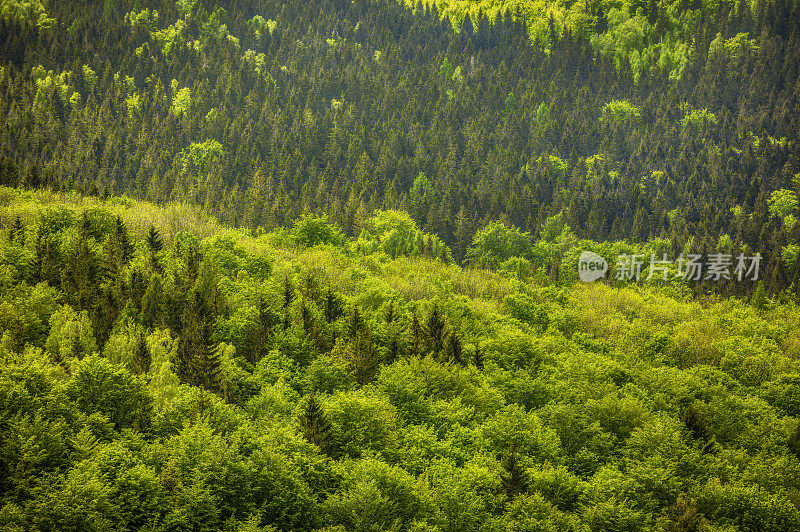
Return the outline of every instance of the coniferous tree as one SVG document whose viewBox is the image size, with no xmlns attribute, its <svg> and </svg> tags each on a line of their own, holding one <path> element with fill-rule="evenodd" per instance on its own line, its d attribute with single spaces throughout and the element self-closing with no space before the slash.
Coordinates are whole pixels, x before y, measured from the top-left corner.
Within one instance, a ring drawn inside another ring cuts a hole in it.
<svg viewBox="0 0 800 532">
<path fill-rule="evenodd" d="M 501 475 L 501 482 L 508 498 L 512 500 L 518 495 L 526 492 L 528 487 L 528 482 L 523 467 L 519 462 L 516 452 L 512 451 L 507 453 L 503 458 L 502 463 L 504 471 Z"/>
<path fill-rule="evenodd" d="M 766 307 L 767 298 L 766 294 L 766 290 L 763 281 L 759 281 L 756 287 L 755 291 L 752 296 L 751 303 L 752 306 L 759 310 L 764 310 Z"/>
<path fill-rule="evenodd" d="M 424 329 L 426 337 L 427 350 L 435 355 L 439 355 L 443 350 L 445 345 L 446 327 L 445 320 L 439 309 L 437 304 L 434 305 L 426 320 Z"/>
<path fill-rule="evenodd" d="M 144 334 L 137 334 L 132 354 L 132 369 L 137 374 L 144 374 L 148 372 L 151 364 L 152 358 L 151 354 L 148 348 Z"/>
<path fill-rule="evenodd" d="M 254 366 L 266 355 L 269 350 L 270 344 L 274 334 L 273 327 L 279 323 L 279 317 L 269 306 L 263 297 L 259 296 L 258 307 L 258 317 L 257 322 L 251 331 L 246 353 L 248 362 Z"/>
<path fill-rule="evenodd" d="M 484 355 L 479 342 L 477 342 L 475 348 L 473 359 L 476 367 L 480 370 L 484 370 Z"/>
<path fill-rule="evenodd" d="M 19 215 L 17 215 L 15 219 L 14 225 L 11 230 L 9 236 L 10 241 L 15 243 L 20 246 L 25 246 L 25 231 Z"/>
<path fill-rule="evenodd" d="M 424 338 L 423 335 L 423 328 L 417 316 L 416 312 L 412 313 L 409 329 L 409 349 L 411 354 L 415 356 L 419 356 L 422 354 Z"/>
<path fill-rule="evenodd" d="M 141 321 L 143 326 L 148 329 L 151 329 L 162 325 L 166 304 L 162 280 L 160 275 L 156 272 L 153 276 L 141 302 Z"/>
<path fill-rule="evenodd" d="M 194 386 L 199 386 L 211 392 L 220 392 L 222 374 L 219 353 L 212 340 L 213 317 L 209 306 L 199 290 L 192 290 L 189 295 L 186 307 L 182 317 L 182 327 L 178 349 L 176 364 L 176 372 L 183 381 Z"/>
<path fill-rule="evenodd" d="M 83 310 L 92 310 L 98 301 L 98 295 L 101 270 L 101 263 L 93 248 L 89 234 L 92 230 L 84 213 L 77 240 L 61 273 L 63 286 L 68 297 L 68 301 L 77 308 Z"/>
<path fill-rule="evenodd" d="M 448 360 L 460 365 L 464 364 L 463 355 L 463 347 L 461 337 L 452 329 L 447 335 L 445 352 Z"/>
<path fill-rule="evenodd" d="M 313 390 L 309 395 L 303 410 L 298 419 L 301 431 L 307 441 L 318 446 L 323 453 L 330 454 L 332 450 L 332 428 L 326 414 L 323 409 L 321 404 L 317 401 L 315 392 Z"/>
<path fill-rule="evenodd" d="M 295 297 L 295 289 L 288 275 L 284 277 L 283 288 L 283 329 L 286 330 L 290 327 L 290 307 Z"/>
<path fill-rule="evenodd" d="M 355 338 L 357 335 L 365 330 L 366 325 L 362 316 L 357 306 L 353 306 L 350 316 L 350 319 L 348 325 L 348 333 L 351 338 Z"/>
<path fill-rule="evenodd" d="M 149 228 L 146 239 L 147 247 L 149 251 L 149 261 L 152 271 L 161 273 L 159 255 L 164 247 L 163 240 L 158 230 L 152 225 Z"/>
<path fill-rule="evenodd" d="M 369 329 L 363 328 L 357 330 L 354 336 L 349 338 L 345 352 L 345 357 L 349 365 L 356 382 L 361 386 L 373 380 L 377 372 L 380 365 L 383 361 L 380 353 L 370 333 Z"/>
<path fill-rule="evenodd" d="M 46 281 L 52 286 L 59 287 L 61 283 L 61 255 L 58 246 L 53 240 L 52 235 L 40 226 L 37 232 L 36 240 L 34 248 L 34 255 L 31 263 L 28 268 L 31 279 L 35 282 Z"/>
<path fill-rule="evenodd" d="M 127 229 L 121 218 L 118 215 L 115 219 L 115 225 L 114 230 L 109 236 L 104 251 L 105 256 L 104 258 L 106 275 L 112 279 L 118 279 L 122 270 L 132 258 L 133 247 L 130 241 Z"/>
<path fill-rule="evenodd" d="M 331 323 L 340 317 L 342 313 L 342 304 L 340 299 L 333 291 L 330 287 L 328 287 L 323 298 L 323 311 L 325 316 L 326 322 Z"/>
</svg>

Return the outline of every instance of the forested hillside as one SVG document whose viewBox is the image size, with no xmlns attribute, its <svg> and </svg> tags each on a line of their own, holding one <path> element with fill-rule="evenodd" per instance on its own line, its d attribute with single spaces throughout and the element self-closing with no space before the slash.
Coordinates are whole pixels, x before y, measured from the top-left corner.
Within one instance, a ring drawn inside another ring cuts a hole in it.
<svg viewBox="0 0 800 532">
<path fill-rule="evenodd" d="M 9 185 L 128 195 L 156 202 L 187 201 L 230 224 L 249 229 L 287 227 L 302 213 L 324 213 L 349 236 L 357 236 L 375 208 L 406 210 L 424 230 L 440 237 L 460 262 L 478 229 L 498 220 L 537 236 L 546 218 L 561 213 L 577 237 L 601 241 L 667 239 L 673 256 L 683 250 L 705 254 L 723 247 L 765 255 L 763 275 L 770 293 L 799 285 L 797 195 L 800 185 L 799 130 L 800 12 L 797 1 L 597 2 L 471 2 L 442 0 L 415 5 L 373 0 L 297 2 L 184 0 L 159 2 L 136 0 L 29 2 L 2 0 L 0 14 L 0 182 Z"/>
<path fill-rule="evenodd" d="M 265 0 L 0 0 L 0 531 L 29 531 L 610 532 L 800 532 L 800 211 L 800 3 L 796 0 L 478 0 L 318 0 L 306 3 Z"/>
<path fill-rule="evenodd" d="M 368 218 L 358 239 L 348 238 L 326 219 L 306 215 L 286 229 L 260 234 L 225 227 L 193 207 L 170 204 L 162 208 L 124 198 L 96 199 L 79 194 L 0 188 L 0 529 L 11 531 L 272 531 L 276 530 L 373 531 L 652 531 L 787 532 L 800 530 L 800 380 L 798 376 L 800 312 L 795 304 L 773 301 L 761 292 L 749 305 L 737 299 L 694 298 L 685 285 L 612 287 L 607 284 L 554 285 L 517 269 L 465 269 L 447 262 L 447 248 L 401 212 L 381 211 Z M 422 253 L 396 254 L 386 235 L 400 233 L 425 243 Z M 479 238 L 467 252 L 484 257 Z"/>
</svg>

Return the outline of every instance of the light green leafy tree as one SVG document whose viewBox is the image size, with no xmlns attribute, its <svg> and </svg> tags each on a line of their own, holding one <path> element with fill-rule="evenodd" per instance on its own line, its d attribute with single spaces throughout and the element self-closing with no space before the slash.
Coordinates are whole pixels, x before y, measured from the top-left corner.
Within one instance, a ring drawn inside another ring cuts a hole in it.
<svg viewBox="0 0 800 532">
<path fill-rule="evenodd" d="M 488 266 L 495 267 L 513 257 L 524 257 L 529 256 L 531 248 L 531 238 L 529 233 L 520 231 L 517 227 L 510 227 L 501 222 L 494 222 L 477 232 L 468 250 L 466 256 L 470 263 L 484 267 Z"/>
<path fill-rule="evenodd" d="M 790 231 L 796 221 L 796 213 L 798 206 L 798 199 L 797 194 L 793 191 L 785 189 L 781 189 L 773 192 L 768 202 L 769 211 L 771 215 L 780 217 Z"/>
<path fill-rule="evenodd" d="M 627 101 L 623 100 L 613 100 L 603 106 L 600 120 L 608 123 L 629 122 L 638 120 L 641 116 L 641 110 Z"/>
<path fill-rule="evenodd" d="M 321 244 L 343 245 L 344 241 L 344 235 L 335 223 L 331 225 L 326 216 L 305 215 L 295 220 L 292 234 L 296 242 L 305 247 L 311 247 Z"/>
<path fill-rule="evenodd" d="M 69 305 L 64 305 L 51 316 L 50 323 L 51 329 L 45 345 L 46 350 L 50 353 L 54 361 L 62 363 L 75 358 L 80 359 L 96 351 L 97 347 L 91 321 L 87 311 L 76 312 Z"/>
<path fill-rule="evenodd" d="M 187 112 L 190 108 L 192 103 L 191 89 L 188 87 L 184 87 L 176 92 L 173 98 L 172 106 L 171 108 L 174 115 L 180 116 Z"/>
</svg>

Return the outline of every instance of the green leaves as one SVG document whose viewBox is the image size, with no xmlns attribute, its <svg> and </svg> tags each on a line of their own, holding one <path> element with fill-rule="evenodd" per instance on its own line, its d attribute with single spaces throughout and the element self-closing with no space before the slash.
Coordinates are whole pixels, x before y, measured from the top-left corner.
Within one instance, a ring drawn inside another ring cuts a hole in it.
<svg viewBox="0 0 800 532">
<path fill-rule="evenodd" d="M 96 412 L 106 415 L 118 430 L 124 428 L 134 428 L 140 431 L 148 431 L 151 422 L 152 400 L 145 388 L 144 384 L 122 366 L 115 365 L 98 356 L 92 356 L 79 362 L 72 367 L 73 378 L 67 386 L 66 393 L 81 411 L 89 415 Z"/>
<path fill-rule="evenodd" d="M 185 113 L 190 109 L 192 103 L 191 90 L 189 87 L 184 87 L 176 92 L 173 99 L 171 110 L 177 116 L 183 115 Z"/>
<path fill-rule="evenodd" d="M 796 221 L 796 213 L 798 206 L 798 201 L 797 194 L 791 190 L 781 189 L 773 192 L 768 202 L 769 211 L 771 215 L 780 217 L 783 221 L 788 230 L 791 230 Z"/>
<path fill-rule="evenodd" d="M 709 126 L 713 126 L 717 124 L 718 120 L 715 114 L 711 113 L 706 109 L 694 110 L 686 114 L 682 120 L 681 118 L 681 124 L 683 128 L 692 127 L 696 133 L 699 133 Z"/>
<path fill-rule="evenodd" d="M 67 364 L 73 359 L 81 359 L 95 352 L 97 348 L 90 319 L 87 311 L 76 312 L 72 307 L 65 305 L 55 312 L 50 319 L 50 332 L 45 345 L 46 349 L 52 357 L 53 361 L 59 364 Z"/>
<path fill-rule="evenodd" d="M 471 245 L 467 251 L 467 259 L 473 264 L 485 267 L 495 267 L 513 257 L 522 257 L 529 256 L 531 247 L 531 241 L 529 233 L 520 231 L 517 227 L 510 227 L 500 222 L 493 222 L 476 233 Z"/>
<path fill-rule="evenodd" d="M 295 220 L 292 235 L 298 244 L 305 247 L 311 247 L 322 244 L 328 244 L 336 246 L 341 246 L 344 242 L 344 235 L 336 224 L 331 224 L 326 216 L 316 216 L 308 214 L 301 217 Z"/>
<path fill-rule="evenodd" d="M 613 100 L 603 106 L 600 121 L 608 123 L 613 123 L 636 122 L 641 116 L 641 110 L 627 101 L 623 100 Z"/>
</svg>

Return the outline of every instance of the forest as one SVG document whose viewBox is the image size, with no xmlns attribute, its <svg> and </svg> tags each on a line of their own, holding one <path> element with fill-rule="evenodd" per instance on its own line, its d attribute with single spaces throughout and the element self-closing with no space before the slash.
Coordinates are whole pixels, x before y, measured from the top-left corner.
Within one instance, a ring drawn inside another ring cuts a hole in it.
<svg viewBox="0 0 800 532">
<path fill-rule="evenodd" d="M 461 264 L 477 231 L 497 221 L 537 236 L 548 218 L 561 213 L 578 238 L 602 242 L 646 243 L 665 238 L 672 256 L 682 251 L 704 254 L 723 248 L 764 254 L 763 278 L 771 295 L 800 285 L 797 251 L 800 225 L 795 224 L 800 183 L 800 37 L 800 8 L 795 0 L 740 2 L 718 0 L 630 2 L 626 0 L 473 2 L 442 0 L 410 6 L 385 0 L 330 0 L 301 3 L 120 0 L 83 1 L 1 0 L 0 19 L 0 185 L 129 196 L 161 204 L 172 200 L 196 205 L 225 224 L 250 229 L 288 227 L 303 214 L 327 215 L 349 237 L 358 237 L 364 222 L 378 209 L 407 211 L 424 231 L 438 236 Z M 743 295 L 730 286 L 720 293 Z"/>
<path fill-rule="evenodd" d="M 318 0 L 307 2 L 196 0 L 0 0 L 0 473 L 0 531 L 480 532 L 800 532 L 800 7 L 798 0 Z M 580 281 L 585 251 L 598 258 L 642 257 L 641 276 L 610 273 L 596 282 Z M 684 258 L 733 257 L 729 275 L 679 276 Z M 736 275 L 736 257 L 760 257 L 759 269 Z"/>
<path fill-rule="evenodd" d="M 171 530 L 466 531 L 800 531 L 800 311 L 795 302 L 770 298 L 762 286 L 751 300 L 694 295 L 688 284 L 556 283 L 511 259 L 493 270 L 453 264 L 447 247 L 401 211 L 376 211 L 355 240 L 325 217 L 303 216 L 290 227 L 259 233 L 224 226 L 197 207 L 171 203 L 161 207 L 117 196 L 103 200 L 78 193 L 0 188 L 0 195 L 0 413 L 0 529 L 12 531 Z M 495 252 L 476 237 L 467 253 L 492 258 Z"/>
</svg>

